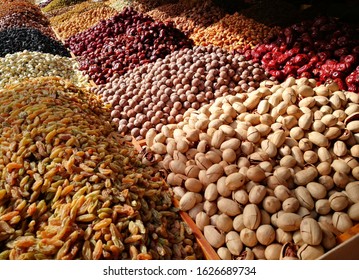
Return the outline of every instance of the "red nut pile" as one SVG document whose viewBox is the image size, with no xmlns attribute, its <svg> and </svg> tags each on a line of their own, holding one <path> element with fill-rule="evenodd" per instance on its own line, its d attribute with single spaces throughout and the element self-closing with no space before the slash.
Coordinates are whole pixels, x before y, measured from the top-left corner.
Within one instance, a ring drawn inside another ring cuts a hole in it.
<svg viewBox="0 0 359 280">
<path fill-rule="evenodd" d="M 333 18 L 319 17 L 314 20 L 301 22 L 284 29 L 283 33 L 279 35 L 272 43 L 258 45 L 252 50 L 245 51 L 246 58 L 261 62 L 264 68 L 273 76 L 281 82 L 289 76 L 298 77 L 315 77 L 320 83 L 324 83 L 329 80 L 333 80 L 338 83 L 341 89 L 347 89 L 351 91 L 357 92 L 359 88 L 359 83 L 358 79 L 353 73 L 358 65 L 359 53 L 359 43 L 358 30 Z"/>
<path fill-rule="evenodd" d="M 245 61 L 243 56 L 230 54 L 220 48 L 211 46 L 205 47 L 199 46 L 192 49 L 177 50 L 163 59 L 159 59 L 154 63 L 148 64 L 135 69 L 121 77 L 111 79 L 110 83 L 94 88 L 95 92 L 102 95 L 104 101 L 112 104 L 113 110 L 111 114 L 113 120 L 118 126 L 119 132 L 130 133 L 137 139 L 143 139 L 149 129 L 153 127 L 159 132 L 163 125 L 179 122 L 183 120 L 183 115 L 188 108 L 198 109 L 217 97 L 234 94 L 245 91 L 251 92 L 267 77 L 258 64 L 253 64 L 249 61 Z"/>
<path fill-rule="evenodd" d="M 137 12 L 131 8 L 126 8 L 124 11 L 107 20 L 102 21 L 88 30 L 70 37 L 65 43 L 79 59 L 80 63 L 80 69 L 87 72 L 96 84 L 102 84 L 108 82 L 115 73 L 122 75 L 129 70 L 146 63 L 155 61 L 159 58 L 163 58 L 167 55 L 176 50 L 192 46 L 192 41 L 185 36 L 182 32 L 175 28 L 169 23 L 156 22 L 150 17 Z"/>
</svg>

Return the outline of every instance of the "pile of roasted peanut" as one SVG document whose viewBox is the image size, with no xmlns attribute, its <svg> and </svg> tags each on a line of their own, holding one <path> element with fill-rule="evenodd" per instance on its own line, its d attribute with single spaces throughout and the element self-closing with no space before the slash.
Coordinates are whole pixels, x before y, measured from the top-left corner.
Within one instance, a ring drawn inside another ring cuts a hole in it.
<svg viewBox="0 0 359 280">
<path fill-rule="evenodd" d="M 336 236 L 346 231 L 359 221 L 359 144 L 359 97 L 357 93 L 340 91 L 336 83 L 317 86 L 315 80 L 304 78 L 299 79 L 289 78 L 278 86 L 268 81 L 262 82 L 260 88 L 252 92 L 217 98 L 213 105 L 206 105 L 197 110 L 189 109 L 184 115 L 184 121 L 163 126 L 160 134 L 151 129 L 146 135 L 147 155 L 144 159 L 155 158 L 159 160 L 160 165 L 168 171 L 167 182 L 173 187 L 181 209 L 188 212 L 221 259 L 316 259 L 337 245 Z"/>
</svg>

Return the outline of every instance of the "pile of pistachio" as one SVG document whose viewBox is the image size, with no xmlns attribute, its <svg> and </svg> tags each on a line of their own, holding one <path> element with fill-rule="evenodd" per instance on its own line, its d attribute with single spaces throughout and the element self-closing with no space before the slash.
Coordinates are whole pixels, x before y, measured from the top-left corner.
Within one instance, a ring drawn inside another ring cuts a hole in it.
<svg viewBox="0 0 359 280">
<path fill-rule="evenodd" d="M 337 245 L 336 237 L 349 229 L 359 221 L 359 114 L 359 95 L 353 92 L 341 91 L 336 83 L 317 86 L 315 80 L 304 78 L 298 79 L 288 78 L 284 83 L 277 85 L 267 81 L 261 83 L 261 87 L 252 92 L 217 98 L 213 104 L 204 106 L 197 110 L 191 109 L 185 112 L 183 122 L 163 126 L 160 134 L 150 129 L 146 137 L 147 152 L 143 159 L 147 164 L 157 160 L 168 172 L 167 181 L 172 187 L 179 201 L 180 210 L 187 211 L 221 259 L 316 259 Z"/>
</svg>

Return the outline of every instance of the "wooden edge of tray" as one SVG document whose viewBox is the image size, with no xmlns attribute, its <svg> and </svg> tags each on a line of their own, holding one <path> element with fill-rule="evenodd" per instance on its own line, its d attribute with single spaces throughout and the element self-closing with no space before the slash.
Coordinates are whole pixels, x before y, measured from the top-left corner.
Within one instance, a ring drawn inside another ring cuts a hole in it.
<svg viewBox="0 0 359 280">
<path fill-rule="evenodd" d="M 218 255 L 213 248 L 207 241 L 202 233 L 196 225 L 192 219 L 187 213 L 183 211 L 179 211 L 179 213 L 184 222 L 188 223 L 187 224 L 191 229 L 204 254 L 206 259 L 209 260 L 220 260 L 219 256 Z M 179 207 L 179 203 L 178 200 L 174 198 L 173 201 L 175 207 Z"/>
<path fill-rule="evenodd" d="M 338 243 L 342 243 L 358 234 L 359 234 L 359 223 L 358 223 L 345 232 L 338 236 L 337 235 L 337 239 Z"/>
<path fill-rule="evenodd" d="M 179 213 L 182 219 L 191 229 L 207 260 L 220 260 L 219 256 L 218 255 L 213 248 L 207 241 L 202 233 L 196 225 L 192 219 L 187 213 L 183 211 L 179 211 Z M 142 151 L 142 147 L 146 144 L 145 140 L 142 140 L 138 141 L 134 138 L 132 136 L 132 141 L 131 143 L 138 152 Z M 175 198 L 173 198 L 173 202 L 174 206 L 178 208 L 179 204 L 179 201 Z"/>
</svg>

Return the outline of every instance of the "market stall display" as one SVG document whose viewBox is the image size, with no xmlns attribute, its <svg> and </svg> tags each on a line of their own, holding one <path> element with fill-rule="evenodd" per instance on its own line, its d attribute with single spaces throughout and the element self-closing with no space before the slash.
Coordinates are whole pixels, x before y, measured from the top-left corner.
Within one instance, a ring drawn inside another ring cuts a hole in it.
<svg viewBox="0 0 359 280">
<path fill-rule="evenodd" d="M 358 25 L 343 12 L 333 13 L 330 2 L 323 7 L 318 4 L 300 6 L 298 1 L 275 0 L 269 1 L 149 0 L 85 1 L 59 0 L 47 1 L 46 6 L 35 6 L 34 1 L 0 0 L 0 196 L 0 259 L 230 259 L 241 260 L 264 259 L 327 259 L 349 245 L 339 243 L 358 233 L 359 172 L 359 102 Z M 340 4 L 350 11 L 350 0 Z"/>
</svg>

